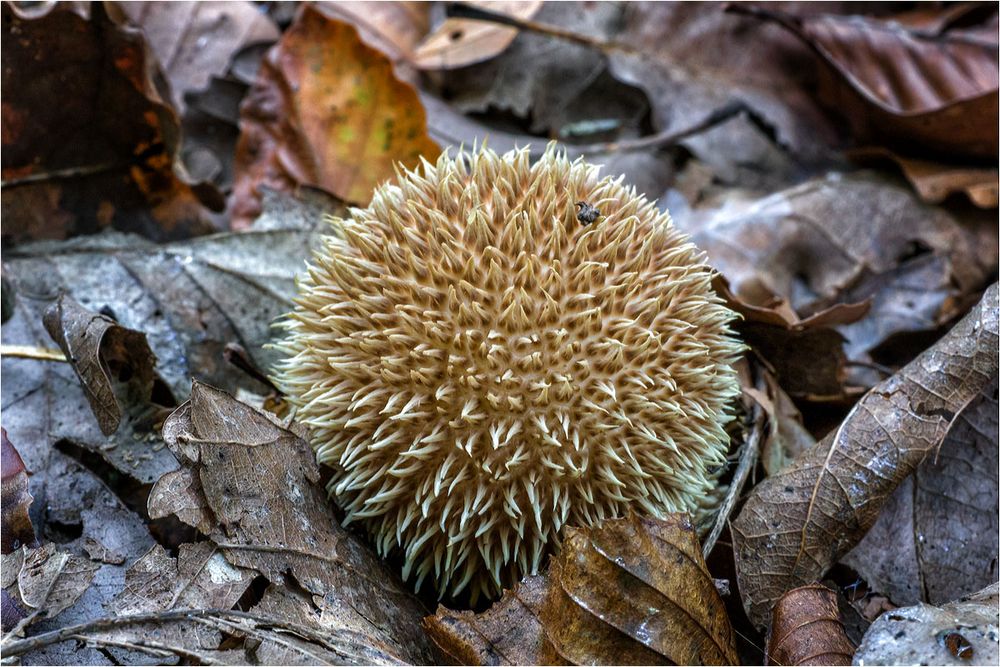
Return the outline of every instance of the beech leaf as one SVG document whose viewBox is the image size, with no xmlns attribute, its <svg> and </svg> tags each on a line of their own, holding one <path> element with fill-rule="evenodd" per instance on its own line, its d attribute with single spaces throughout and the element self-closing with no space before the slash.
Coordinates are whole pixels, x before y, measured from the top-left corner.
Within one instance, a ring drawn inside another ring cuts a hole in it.
<svg viewBox="0 0 1000 667">
<path fill-rule="evenodd" d="M 604 522 L 600 527 L 567 530 L 561 553 L 552 561 L 547 575 L 528 577 L 484 613 L 458 612 L 439 607 L 437 614 L 424 620 L 428 632 L 444 653 L 460 664 L 660 664 L 734 664 L 737 660 L 735 640 L 723 602 L 703 560 L 695 528 L 686 515 L 674 514 L 662 520 L 632 516 Z"/>
<path fill-rule="evenodd" d="M 18 452 L 8 438 L 6 429 L 0 429 L 0 471 L 2 478 L 0 485 L 0 497 L 2 497 L 2 512 L 0 512 L 0 543 L 4 554 L 17 550 L 23 545 L 35 546 L 36 542 L 34 529 L 28 511 L 33 499 L 29 487 L 27 470 Z"/>
<path fill-rule="evenodd" d="M 774 604 L 785 591 L 817 580 L 864 536 L 875 522 L 881 508 L 894 489 L 930 454 L 938 450 L 959 412 L 996 377 L 998 362 L 998 292 L 996 283 L 988 289 L 979 304 L 944 337 L 892 377 L 873 388 L 857 403 L 840 427 L 777 474 L 756 486 L 732 526 L 739 587 L 750 620 L 759 627 L 766 627 Z"/>
<path fill-rule="evenodd" d="M 353 26 L 327 17 L 319 9 L 304 4 L 295 21 L 261 63 L 256 82 L 243 102 L 235 168 L 233 227 L 245 227 L 260 213 L 260 184 L 287 191 L 304 184 L 321 187 L 349 203 L 368 204 L 375 187 L 393 176 L 397 162 L 413 168 L 422 156 L 434 161 L 441 150 L 427 133 L 426 116 L 415 89 L 395 77 L 390 59 L 362 42 Z"/>
<path fill-rule="evenodd" d="M 505 50 L 517 36 L 520 31 L 516 28 L 485 21 L 457 18 L 448 18 L 430 34 L 416 47 L 412 59 L 414 65 L 422 69 L 453 69 L 487 60 Z M 542 0 L 495 0 L 490 2 L 470 2 L 464 3 L 474 7 L 478 5 L 494 13 L 509 15 L 521 19 L 530 19 L 542 7 Z"/>
<path fill-rule="evenodd" d="M 850 665 L 854 649 L 845 632 L 838 609 L 836 593 L 822 585 L 814 584 L 791 590 L 784 594 L 776 604 L 767 641 L 767 664 L 780 665 Z"/>
</svg>

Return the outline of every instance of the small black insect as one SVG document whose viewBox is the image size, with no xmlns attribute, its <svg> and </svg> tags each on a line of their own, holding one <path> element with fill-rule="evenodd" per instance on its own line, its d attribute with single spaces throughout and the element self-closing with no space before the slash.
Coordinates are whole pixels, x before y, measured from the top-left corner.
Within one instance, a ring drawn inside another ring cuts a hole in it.
<svg viewBox="0 0 1000 667">
<path fill-rule="evenodd" d="M 584 225 L 588 225 L 596 221 L 601 215 L 600 211 L 584 201 L 576 202 L 576 207 L 578 208 L 577 219 Z"/>
</svg>

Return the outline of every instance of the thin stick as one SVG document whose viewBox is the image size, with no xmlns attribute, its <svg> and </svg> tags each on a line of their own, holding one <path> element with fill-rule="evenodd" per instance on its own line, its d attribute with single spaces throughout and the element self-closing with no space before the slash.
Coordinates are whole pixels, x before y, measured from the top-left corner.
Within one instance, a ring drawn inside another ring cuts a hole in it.
<svg viewBox="0 0 1000 667">
<path fill-rule="evenodd" d="M 742 101 L 737 100 L 729 103 L 720 108 L 713 111 L 689 127 L 678 130 L 665 131 L 649 136 L 606 143 L 587 145 L 576 145 L 568 144 L 575 150 L 585 154 L 600 154 L 624 151 L 633 151 L 654 148 L 662 148 L 675 145 L 687 138 L 722 124 L 743 113 L 753 114 L 752 110 Z"/>
<path fill-rule="evenodd" d="M 5 357 L 32 359 L 43 361 L 49 361 L 66 362 L 67 360 L 62 351 L 56 349 L 33 346 L 17 345 L 10 345 L 2 344 L 0 347 L 0 356 Z"/>
<path fill-rule="evenodd" d="M 10 188 L 40 182 L 78 178 L 109 172 L 123 167 L 130 163 L 114 162 L 59 169 L 31 174 L 25 176 L 4 181 L 0 181 L 0 188 Z"/>
<path fill-rule="evenodd" d="M 755 401 L 752 413 L 752 425 L 731 484 L 717 514 L 713 527 L 703 544 L 703 557 L 707 559 L 727 522 L 745 483 L 751 471 L 755 468 L 759 455 L 761 435 L 763 431 L 765 418 L 764 411 Z M 759 378 L 757 382 L 758 389 L 763 390 L 763 383 Z"/>
</svg>

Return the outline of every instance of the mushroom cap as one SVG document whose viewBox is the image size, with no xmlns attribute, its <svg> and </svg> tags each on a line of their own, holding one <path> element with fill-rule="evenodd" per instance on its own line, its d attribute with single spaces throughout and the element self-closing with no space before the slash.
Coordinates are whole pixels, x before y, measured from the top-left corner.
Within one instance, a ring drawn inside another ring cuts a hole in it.
<svg viewBox="0 0 1000 667">
<path fill-rule="evenodd" d="M 525 148 L 501 156 L 486 148 L 424 164 L 377 189 L 369 206 L 332 221 L 336 235 L 325 237 L 300 283 L 295 310 L 286 318 L 275 379 L 310 430 L 318 461 L 334 468 L 329 491 L 346 513 L 345 523 L 363 522 L 382 554 L 402 553 L 404 578 L 415 577 L 417 588 L 429 576 L 441 595 L 484 594 L 490 599 L 540 567 L 544 554 L 558 547 L 563 525 L 586 526 L 633 511 L 656 517 L 684 510 L 697 516 L 710 509 L 729 445 L 726 429 L 739 388 L 733 365 L 744 349 L 728 326 L 735 317 L 711 289 L 712 272 L 702 255 L 654 204 L 582 160 L 570 161 L 551 145 L 533 165 Z M 579 201 L 601 212 L 591 224 L 578 221 Z"/>
</svg>

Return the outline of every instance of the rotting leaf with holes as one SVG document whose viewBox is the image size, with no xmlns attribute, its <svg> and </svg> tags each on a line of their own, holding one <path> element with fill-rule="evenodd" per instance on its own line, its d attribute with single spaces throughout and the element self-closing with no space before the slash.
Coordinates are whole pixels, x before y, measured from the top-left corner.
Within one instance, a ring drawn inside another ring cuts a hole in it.
<svg viewBox="0 0 1000 667">
<path fill-rule="evenodd" d="M 441 151 L 427 133 L 425 113 L 415 90 L 395 77 L 389 58 L 364 44 L 353 26 L 328 18 L 316 7 L 303 4 L 293 24 L 263 60 L 256 82 L 241 107 L 241 136 L 237 149 L 232 224 L 234 228 L 246 227 L 260 212 L 260 185 L 288 191 L 301 184 L 321 187 L 350 203 L 367 204 L 376 185 L 394 176 L 397 162 L 413 168 L 422 156 L 434 161 Z"/>
<path fill-rule="evenodd" d="M 794 589 L 785 593 L 776 605 L 768 635 L 766 654 L 768 665 L 849 665 L 855 649 L 846 635 L 838 609 L 836 593 L 818 583 Z"/>
<path fill-rule="evenodd" d="M 109 317 L 88 310 L 64 293 L 45 313 L 43 319 L 46 329 L 60 347 L 79 378 L 89 403 L 103 433 L 109 436 L 119 428 L 125 408 L 149 402 L 152 394 L 156 359 L 143 333 L 119 325 Z M 125 386 L 116 393 L 116 385 Z"/>
<path fill-rule="evenodd" d="M 239 402 L 224 392 L 195 382 L 189 401 L 180 406 L 165 422 L 162 435 L 183 467 L 162 477 L 150 494 L 149 513 L 152 518 L 174 514 L 200 528 L 234 566 L 257 571 L 273 583 L 283 583 L 287 574 L 293 577 L 307 594 L 304 601 L 329 613 L 327 630 L 347 629 L 369 638 L 372 648 L 389 647 L 390 654 L 407 663 L 430 660 L 430 647 L 420 628 L 422 606 L 372 553 L 337 525 L 319 480 L 319 471 L 309 444 L 268 415 Z M 198 482 L 202 499 L 191 502 L 198 489 L 192 484 L 174 482 L 179 475 Z M 195 504 L 210 516 L 191 510 Z M 175 497 L 169 489 L 185 489 Z"/>
<path fill-rule="evenodd" d="M 998 542 L 998 421 L 997 382 L 993 382 L 960 413 L 936 455 L 925 461 L 899 486 L 883 508 L 874 526 L 842 562 L 856 570 L 874 591 L 887 597 L 897 606 L 922 602 L 938 605 L 951 601 L 957 596 L 974 592 L 996 580 L 1000 546 Z"/>
<path fill-rule="evenodd" d="M 191 184 L 178 159 L 178 119 L 155 88 L 155 67 L 139 30 L 115 24 L 108 16 L 102 2 L 86 5 L 90 19 L 76 13 L 73 3 L 57 3 L 40 18 L 25 18 L 14 3 L 3 3 L 3 87 L 7 92 L 3 104 L 3 238 L 5 243 L 92 233 L 108 227 L 140 233 L 156 240 L 182 238 L 211 231 L 204 206 L 220 210 L 225 202 L 212 186 Z"/>
<path fill-rule="evenodd" d="M 750 620 L 759 628 L 767 625 L 773 606 L 785 591 L 817 580 L 870 530 L 889 495 L 924 459 L 940 447 L 957 415 L 998 375 L 998 289 L 996 283 L 988 289 L 979 304 L 944 337 L 892 377 L 873 388 L 856 405 L 840 427 L 777 474 L 766 479 L 754 489 L 731 527 L 739 587 Z"/>
<path fill-rule="evenodd" d="M 735 3 L 730 11 L 748 14 L 777 23 L 807 43 L 835 71 L 836 80 L 826 93 L 828 104 L 847 116 L 854 126 L 855 137 L 912 151 L 916 147 L 938 155 L 995 161 L 997 156 L 998 74 L 995 10 L 993 16 L 992 39 L 984 39 L 949 30 L 932 34 L 902 26 L 897 22 L 869 17 L 822 14 L 806 17 Z"/>
<path fill-rule="evenodd" d="M 633 516 L 607 521 L 598 528 L 568 530 L 560 554 L 551 562 L 548 575 L 529 577 L 509 591 L 492 608 L 480 614 L 452 611 L 440 606 L 436 615 L 425 619 L 425 628 L 442 651 L 460 664 L 658 664 L 734 664 L 737 660 L 734 636 L 724 604 L 705 565 L 695 529 L 686 515 L 674 514 L 662 520 Z"/>
</svg>

